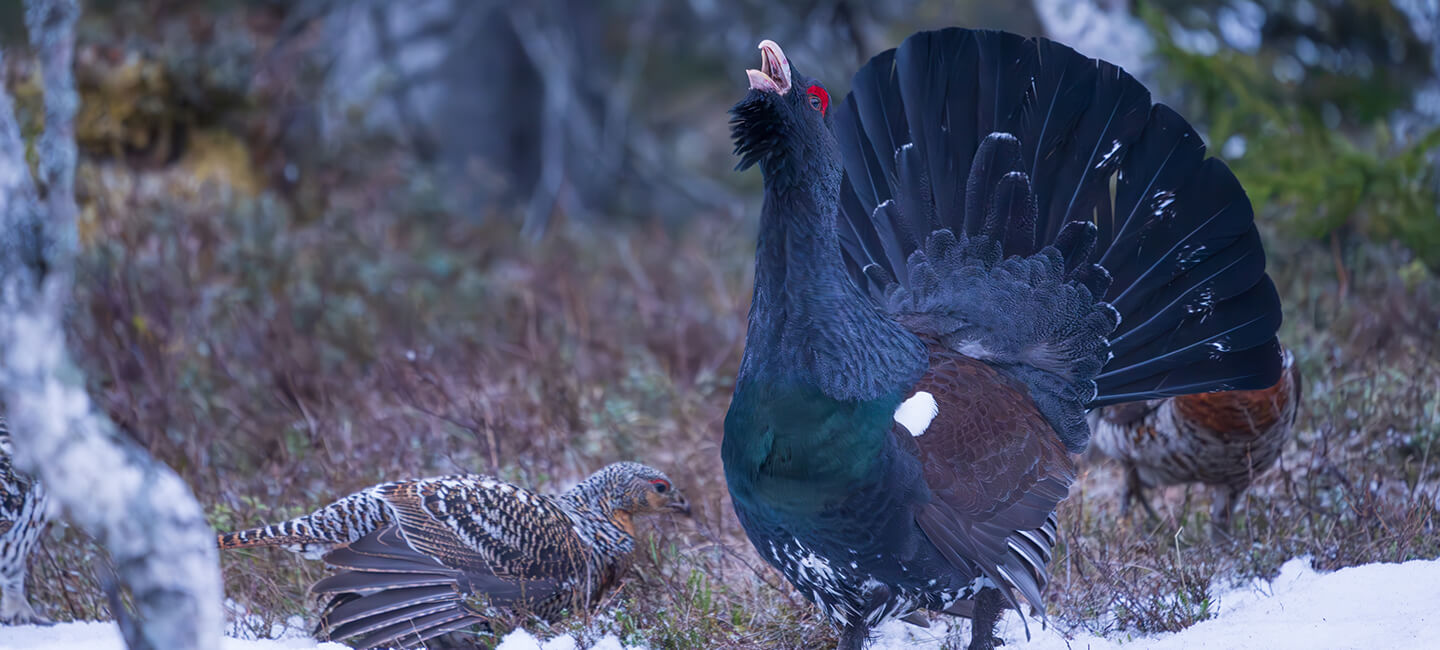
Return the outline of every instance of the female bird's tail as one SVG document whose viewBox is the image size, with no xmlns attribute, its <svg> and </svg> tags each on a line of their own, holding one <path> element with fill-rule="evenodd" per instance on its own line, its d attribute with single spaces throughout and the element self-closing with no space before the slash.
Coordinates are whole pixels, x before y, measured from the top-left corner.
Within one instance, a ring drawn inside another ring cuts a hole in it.
<svg viewBox="0 0 1440 650">
<path fill-rule="evenodd" d="M 385 502 L 374 494 L 372 488 L 349 496 L 307 515 L 279 523 L 217 535 L 217 547 L 222 550 L 269 546 L 285 548 L 315 560 L 333 547 L 355 541 L 390 521 L 391 517 Z"/>
</svg>

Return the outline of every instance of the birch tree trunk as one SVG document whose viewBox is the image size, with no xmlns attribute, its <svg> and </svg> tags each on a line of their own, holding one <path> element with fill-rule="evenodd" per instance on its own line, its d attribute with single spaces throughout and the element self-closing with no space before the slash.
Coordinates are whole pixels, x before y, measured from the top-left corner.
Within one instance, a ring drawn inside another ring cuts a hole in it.
<svg viewBox="0 0 1440 650">
<path fill-rule="evenodd" d="M 10 96 L 0 87 L 0 393 L 8 407 L 18 466 L 43 482 L 64 517 L 100 542 L 110 553 L 121 584 L 129 590 L 136 608 L 134 624 L 124 630 L 129 648 L 180 649 L 218 648 L 222 631 L 219 572 L 213 534 L 189 488 L 168 468 L 122 437 L 108 417 L 96 411 L 86 391 L 84 378 L 68 354 L 62 319 L 71 300 L 77 237 L 73 182 L 77 155 L 73 124 L 78 102 L 72 71 L 75 23 L 80 11 L 76 0 L 29 0 L 25 16 L 32 44 L 39 58 L 44 89 L 45 129 L 36 142 L 37 178 L 32 180 Z"/>
</svg>

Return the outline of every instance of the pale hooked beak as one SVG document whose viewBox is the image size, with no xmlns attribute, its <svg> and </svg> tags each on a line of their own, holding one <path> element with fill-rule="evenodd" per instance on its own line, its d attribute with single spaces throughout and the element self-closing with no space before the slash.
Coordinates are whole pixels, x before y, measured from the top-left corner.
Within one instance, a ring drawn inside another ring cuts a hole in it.
<svg viewBox="0 0 1440 650">
<path fill-rule="evenodd" d="M 768 39 L 762 41 L 758 46 L 762 54 L 762 65 L 760 70 L 750 69 L 746 70 L 750 88 L 784 95 L 791 89 L 791 69 L 788 61 L 779 45 Z"/>
</svg>

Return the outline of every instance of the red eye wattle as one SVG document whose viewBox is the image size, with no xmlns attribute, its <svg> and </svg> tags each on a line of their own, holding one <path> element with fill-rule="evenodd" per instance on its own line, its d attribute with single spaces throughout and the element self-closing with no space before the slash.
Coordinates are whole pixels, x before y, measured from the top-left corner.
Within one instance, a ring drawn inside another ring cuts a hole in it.
<svg viewBox="0 0 1440 650">
<path fill-rule="evenodd" d="M 652 479 L 650 482 L 656 492 L 663 493 L 668 491 L 671 487 L 669 483 L 662 479 Z"/>
<path fill-rule="evenodd" d="M 820 111 L 824 116 L 828 108 L 830 99 L 826 90 L 818 85 L 813 85 L 807 88 L 807 93 L 810 97 L 810 103 L 812 107 Z"/>
</svg>

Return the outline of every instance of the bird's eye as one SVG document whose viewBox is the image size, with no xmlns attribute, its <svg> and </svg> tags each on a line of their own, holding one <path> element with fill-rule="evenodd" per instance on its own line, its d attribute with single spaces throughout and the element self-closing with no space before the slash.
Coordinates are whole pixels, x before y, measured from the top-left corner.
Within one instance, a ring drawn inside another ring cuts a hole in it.
<svg viewBox="0 0 1440 650">
<path fill-rule="evenodd" d="M 658 479 L 654 479 L 650 481 L 655 492 L 660 493 L 666 493 L 670 488 L 670 484 L 664 480 Z"/>
<path fill-rule="evenodd" d="M 812 108 L 819 111 L 824 115 L 828 109 L 829 99 L 828 93 L 824 89 L 817 85 L 813 85 L 806 89 L 809 96 L 809 102 Z"/>
</svg>

